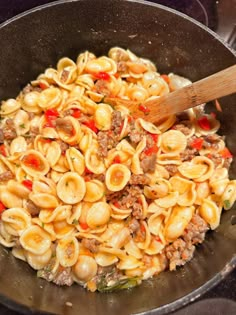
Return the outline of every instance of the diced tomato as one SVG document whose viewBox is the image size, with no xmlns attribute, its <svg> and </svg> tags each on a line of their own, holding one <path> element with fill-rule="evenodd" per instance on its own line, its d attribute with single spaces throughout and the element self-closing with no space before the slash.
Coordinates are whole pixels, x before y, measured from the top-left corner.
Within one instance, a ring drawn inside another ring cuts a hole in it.
<svg viewBox="0 0 236 315">
<path fill-rule="evenodd" d="M 43 90 L 47 89 L 48 87 L 45 83 L 41 82 L 39 83 L 39 87 Z"/>
<path fill-rule="evenodd" d="M 89 182 L 90 181 L 90 177 L 88 176 L 84 176 L 84 180 L 85 182 Z"/>
<path fill-rule="evenodd" d="M 132 118 L 129 114 L 128 116 L 128 122 L 129 124 L 132 120 Z"/>
<path fill-rule="evenodd" d="M 32 191 L 32 186 L 33 184 L 31 180 L 25 179 L 27 180 L 23 180 L 22 183 L 25 187 L 31 191 Z"/>
<path fill-rule="evenodd" d="M 83 227 L 81 228 L 85 230 L 88 229 L 89 226 L 88 225 L 86 222 L 80 222 L 80 226 Z"/>
<path fill-rule="evenodd" d="M 149 156 L 153 154 L 158 152 L 158 148 L 155 144 L 153 147 L 148 148 L 143 151 L 145 154 L 145 155 Z"/>
<path fill-rule="evenodd" d="M 118 201 L 114 201 L 116 202 L 113 202 L 113 205 L 118 208 L 120 208 L 120 205 Z"/>
<path fill-rule="evenodd" d="M 93 172 L 91 172 L 86 166 L 85 168 L 85 172 L 88 176 L 88 174 L 93 174 Z"/>
<path fill-rule="evenodd" d="M 228 148 L 225 147 L 220 153 L 223 158 L 232 158 L 233 156 L 231 152 L 230 152 Z"/>
<path fill-rule="evenodd" d="M 149 134 L 152 138 L 155 143 L 157 143 L 158 139 L 158 135 L 156 134 L 149 133 Z"/>
<path fill-rule="evenodd" d="M 202 148 L 203 143 L 203 139 L 201 138 L 197 138 L 193 140 L 190 144 L 191 147 L 197 149 L 197 150 L 201 150 Z"/>
<path fill-rule="evenodd" d="M 113 160 L 113 164 L 120 164 L 121 163 L 121 159 L 119 155 L 115 156 L 115 158 Z"/>
<path fill-rule="evenodd" d="M 162 73 L 161 78 L 165 80 L 168 85 L 170 81 L 168 75 L 164 74 L 163 75 Z"/>
<path fill-rule="evenodd" d="M 0 213 L 2 213 L 6 208 L 4 204 L 0 201 Z"/>
<path fill-rule="evenodd" d="M 81 115 L 81 111 L 79 109 L 75 108 L 71 110 L 73 111 L 72 112 L 71 116 L 73 116 L 75 118 L 79 118 Z"/>
<path fill-rule="evenodd" d="M 119 78 L 120 76 L 118 72 L 114 74 L 115 79 L 116 78 Z"/>
<path fill-rule="evenodd" d="M 156 236 L 155 239 L 156 241 L 162 243 L 162 242 L 159 236 Z"/>
<path fill-rule="evenodd" d="M 150 110 L 146 105 L 142 104 L 140 105 L 139 106 L 139 110 L 143 112 L 145 114 L 149 114 Z"/>
<path fill-rule="evenodd" d="M 89 120 L 91 121 L 84 122 L 84 126 L 85 125 L 89 128 L 96 133 L 98 133 L 98 130 L 96 126 L 95 125 L 95 121 L 93 120 Z"/>
<path fill-rule="evenodd" d="M 58 119 L 59 115 L 59 114 L 57 110 L 55 109 L 49 109 L 45 111 L 45 116 L 46 122 L 45 127 L 50 127 L 54 128 L 55 126 L 55 121 L 57 117 Z"/>
<path fill-rule="evenodd" d="M 40 138 L 40 141 L 46 143 L 51 143 L 53 140 L 54 139 L 46 138 Z"/>
<path fill-rule="evenodd" d="M 1 144 L 0 147 L 0 154 L 4 156 L 5 158 L 7 155 L 6 148 L 4 144 Z"/>
<path fill-rule="evenodd" d="M 199 118 L 197 122 L 198 122 L 198 124 L 200 127 L 201 128 L 204 130 L 210 130 L 211 128 L 210 122 L 208 118 L 206 117 L 208 116 L 201 116 L 203 117 Z"/>
<path fill-rule="evenodd" d="M 142 223 L 140 226 L 141 233 L 142 232 L 144 232 L 145 234 L 146 231 L 145 227 Z"/>
<path fill-rule="evenodd" d="M 103 80 L 105 81 L 109 81 L 110 79 L 110 74 L 109 74 L 105 72 L 101 72 L 103 71 L 97 73 L 93 73 L 93 76 L 97 79 Z"/>
<path fill-rule="evenodd" d="M 23 161 L 24 164 L 28 166 L 32 167 L 37 170 L 40 170 L 41 165 L 41 161 L 33 154 L 29 154 L 25 156 L 22 161 Z"/>
</svg>

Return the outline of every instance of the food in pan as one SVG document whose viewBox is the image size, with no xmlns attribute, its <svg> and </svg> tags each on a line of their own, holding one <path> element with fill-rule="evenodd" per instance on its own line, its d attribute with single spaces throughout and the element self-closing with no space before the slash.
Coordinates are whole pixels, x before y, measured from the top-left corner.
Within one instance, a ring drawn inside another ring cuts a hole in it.
<svg viewBox="0 0 236 315">
<path fill-rule="evenodd" d="M 229 168 L 232 161 L 232 155 L 226 145 L 225 137 L 217 134 L 220 124 L 214 113 L 206 114 L 203 106 L 172 116 L 156 125 L 138 117 L 123 106 L 114 107 L 104 101 L 106 96 L 140 101 L 139 110 L 145 111 L 144 101 L 170 92 L 192 82 L 173 73 L 161 75 L 151 61 L 137 56 L 128 50 L 113 46 L 107 56 L 96 57 L 93 53 L 87 51 L 80 54 L 75 62 L 66 57 L 59 60 L 56 69 L 50 67 L 24 88 L 16 98 L 3 101 L 1 106 L 0 143 L 0 243 L 11 249 L 14 256 L 25 261 L 37 271 L 37 275 L 58 285 L 71 285 L 75 282 L 92 291 L 108 292 L 117 289 L 130 288 L 166 269 L 174 270 L 191 259 L 197 245 L 203 242 L 207 231 L 216 229 L 220 223 L 221 212 L 231 208 L 236 198 L 236 181 L 229 179 Z"/>
</svg>

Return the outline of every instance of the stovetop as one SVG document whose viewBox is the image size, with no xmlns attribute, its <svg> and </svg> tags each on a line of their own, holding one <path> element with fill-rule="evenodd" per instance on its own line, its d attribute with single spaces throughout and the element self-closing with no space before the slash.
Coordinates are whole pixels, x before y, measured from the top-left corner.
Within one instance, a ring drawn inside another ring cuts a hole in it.
<svg viewBox="0 0 236 315">
<path fill-rule="evenodd" d="M 210 28 L 221 36 L 232 48 L 236 50 L 236 0 L 162 0 L 148 0 L 157 3 L 162 4 L 182 12 L 197 20 Z M 194 303 L 176 312 L 172 313 L 172 315 L 212 315 L 236 315 L 236 270 L 234 270 L 219 284 L 204 295 Z M 53 0 L 0 0 L 0 23 L 24 11 L 39 5 L 53 2 Z M 0 304 L 0 315 L 19 315 L 19 313 L 13 311 Z"/>
</svg>

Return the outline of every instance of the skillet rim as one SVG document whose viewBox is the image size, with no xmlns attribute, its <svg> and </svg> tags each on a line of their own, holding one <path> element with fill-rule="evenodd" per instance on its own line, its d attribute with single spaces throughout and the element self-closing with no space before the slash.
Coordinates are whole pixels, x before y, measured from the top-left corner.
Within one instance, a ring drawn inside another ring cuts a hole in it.
<svg viewBox="0 0 236 315">
<path fill-rule="evenodd" d="M 236 266 L 236 252 L 230 261 L 226 263 L 223 269 L 219 271 L 216 275 L 206 282 L 201 286 L 188 294 L 170 303 L 161 306 L 157 308 L 139 313 L 134 313 L 131 315 L 156 315 L 167 314 L 181 308 L 194 301 L 208 291 L 214 287 L 228 275 Z M 196 20 L 183 13 L 163 5 L 144 0 L 114 0 L 118 1 L 134 3 L 139 3 L 146 6 L 156 7 L 160 9 L 171 13 L 180 17 L 196 25 L 204 31 L 208 33 L 221 43 L 224 47 L 230 51 L 232 55 L 236 58 L 236 51 L 232 49 L 226 41 L 221 37 L 213 31 L 206 26 L 202 24 Z M 16 15 L 0 24 L 0 30 L 9 24 L 16 21 L 21 18 L 35 12 L 39 11 L 55 6 L 68 3 L 77 2 L 83 2 L 87 0 L 57 0 L 46 4 L 43 4 L 27 10 L 21 13 Z M 50 312 L 42 311 L 33 307 L 28 306 L 15 301 L 12 297 L 8 297 L 0 294 L 0 303 L 9 308 L 16 311 L 21 312 L 24 314 L 56 314 Z M 91 0 L 94 1 L 96 4 L 96 0 Z"/>
</svg>

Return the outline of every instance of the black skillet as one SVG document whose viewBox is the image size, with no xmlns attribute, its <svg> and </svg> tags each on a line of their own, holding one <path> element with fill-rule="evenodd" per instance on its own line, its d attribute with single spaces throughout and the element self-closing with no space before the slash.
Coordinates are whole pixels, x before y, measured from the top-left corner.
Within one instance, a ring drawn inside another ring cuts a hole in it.
<svg viewBox="0 0 236 315">
<path fill-rule="evenodd" d="M 57 60 L 63 56 L 68 56 L 75 59 L 78 54 L 87 49 L 99 55 L 107 53 L 110 47 L 119 46 L 130 49 L 139 55 L 152 60 L 156 63 L 160 72 L 165 73 L 172 71 L 195 81 L 236 63 L 236 56 L 215 34 L 198 23 L 179 13 L 161 6 L 142 1 L 112 0 L 86 0 L 76 1 L 71 0 L 56 2 L 31 10 L 4 23 L 0 27 L 0 99 L 14 97 L 27 82 L 33 79 L 50 65 L 55 66 Z M 165 314 L 194 300 L 215 285 L 231 271 L 236 264 L 236 226 L 231 223 L 236 207 L 224 213 L 220 227 L 215 232 L 209 232 L 204 243 L 196 251 L 192 261 L 175 272 L 165 272 L 155 279 L 147 281 L 132 290 L 105 294 L 88 292 L 76 285 L 69 287 L 59 287 L 36 277 L 36 273 L 25 263 L 13 258 L 9 252 L 0 246 L 0 301 L 11 308 L 27 314 L 43 314 L 47 312 L 55 314 L 82 315 L 98 315 L 111 314 L 116 315 L 141 314 Z M 228 144 L 235 157 L 236 153 L 235 135 L 236 131 L 236 94 L 222 99 L 223 112 L 217 115 L 222 123 L 221 133 L 226 135 Z M 230 176 L 236 178 L 236 159 L 232 166 Z M 73 307 L 65 305 L 71 302 Z"/>
</svg>

